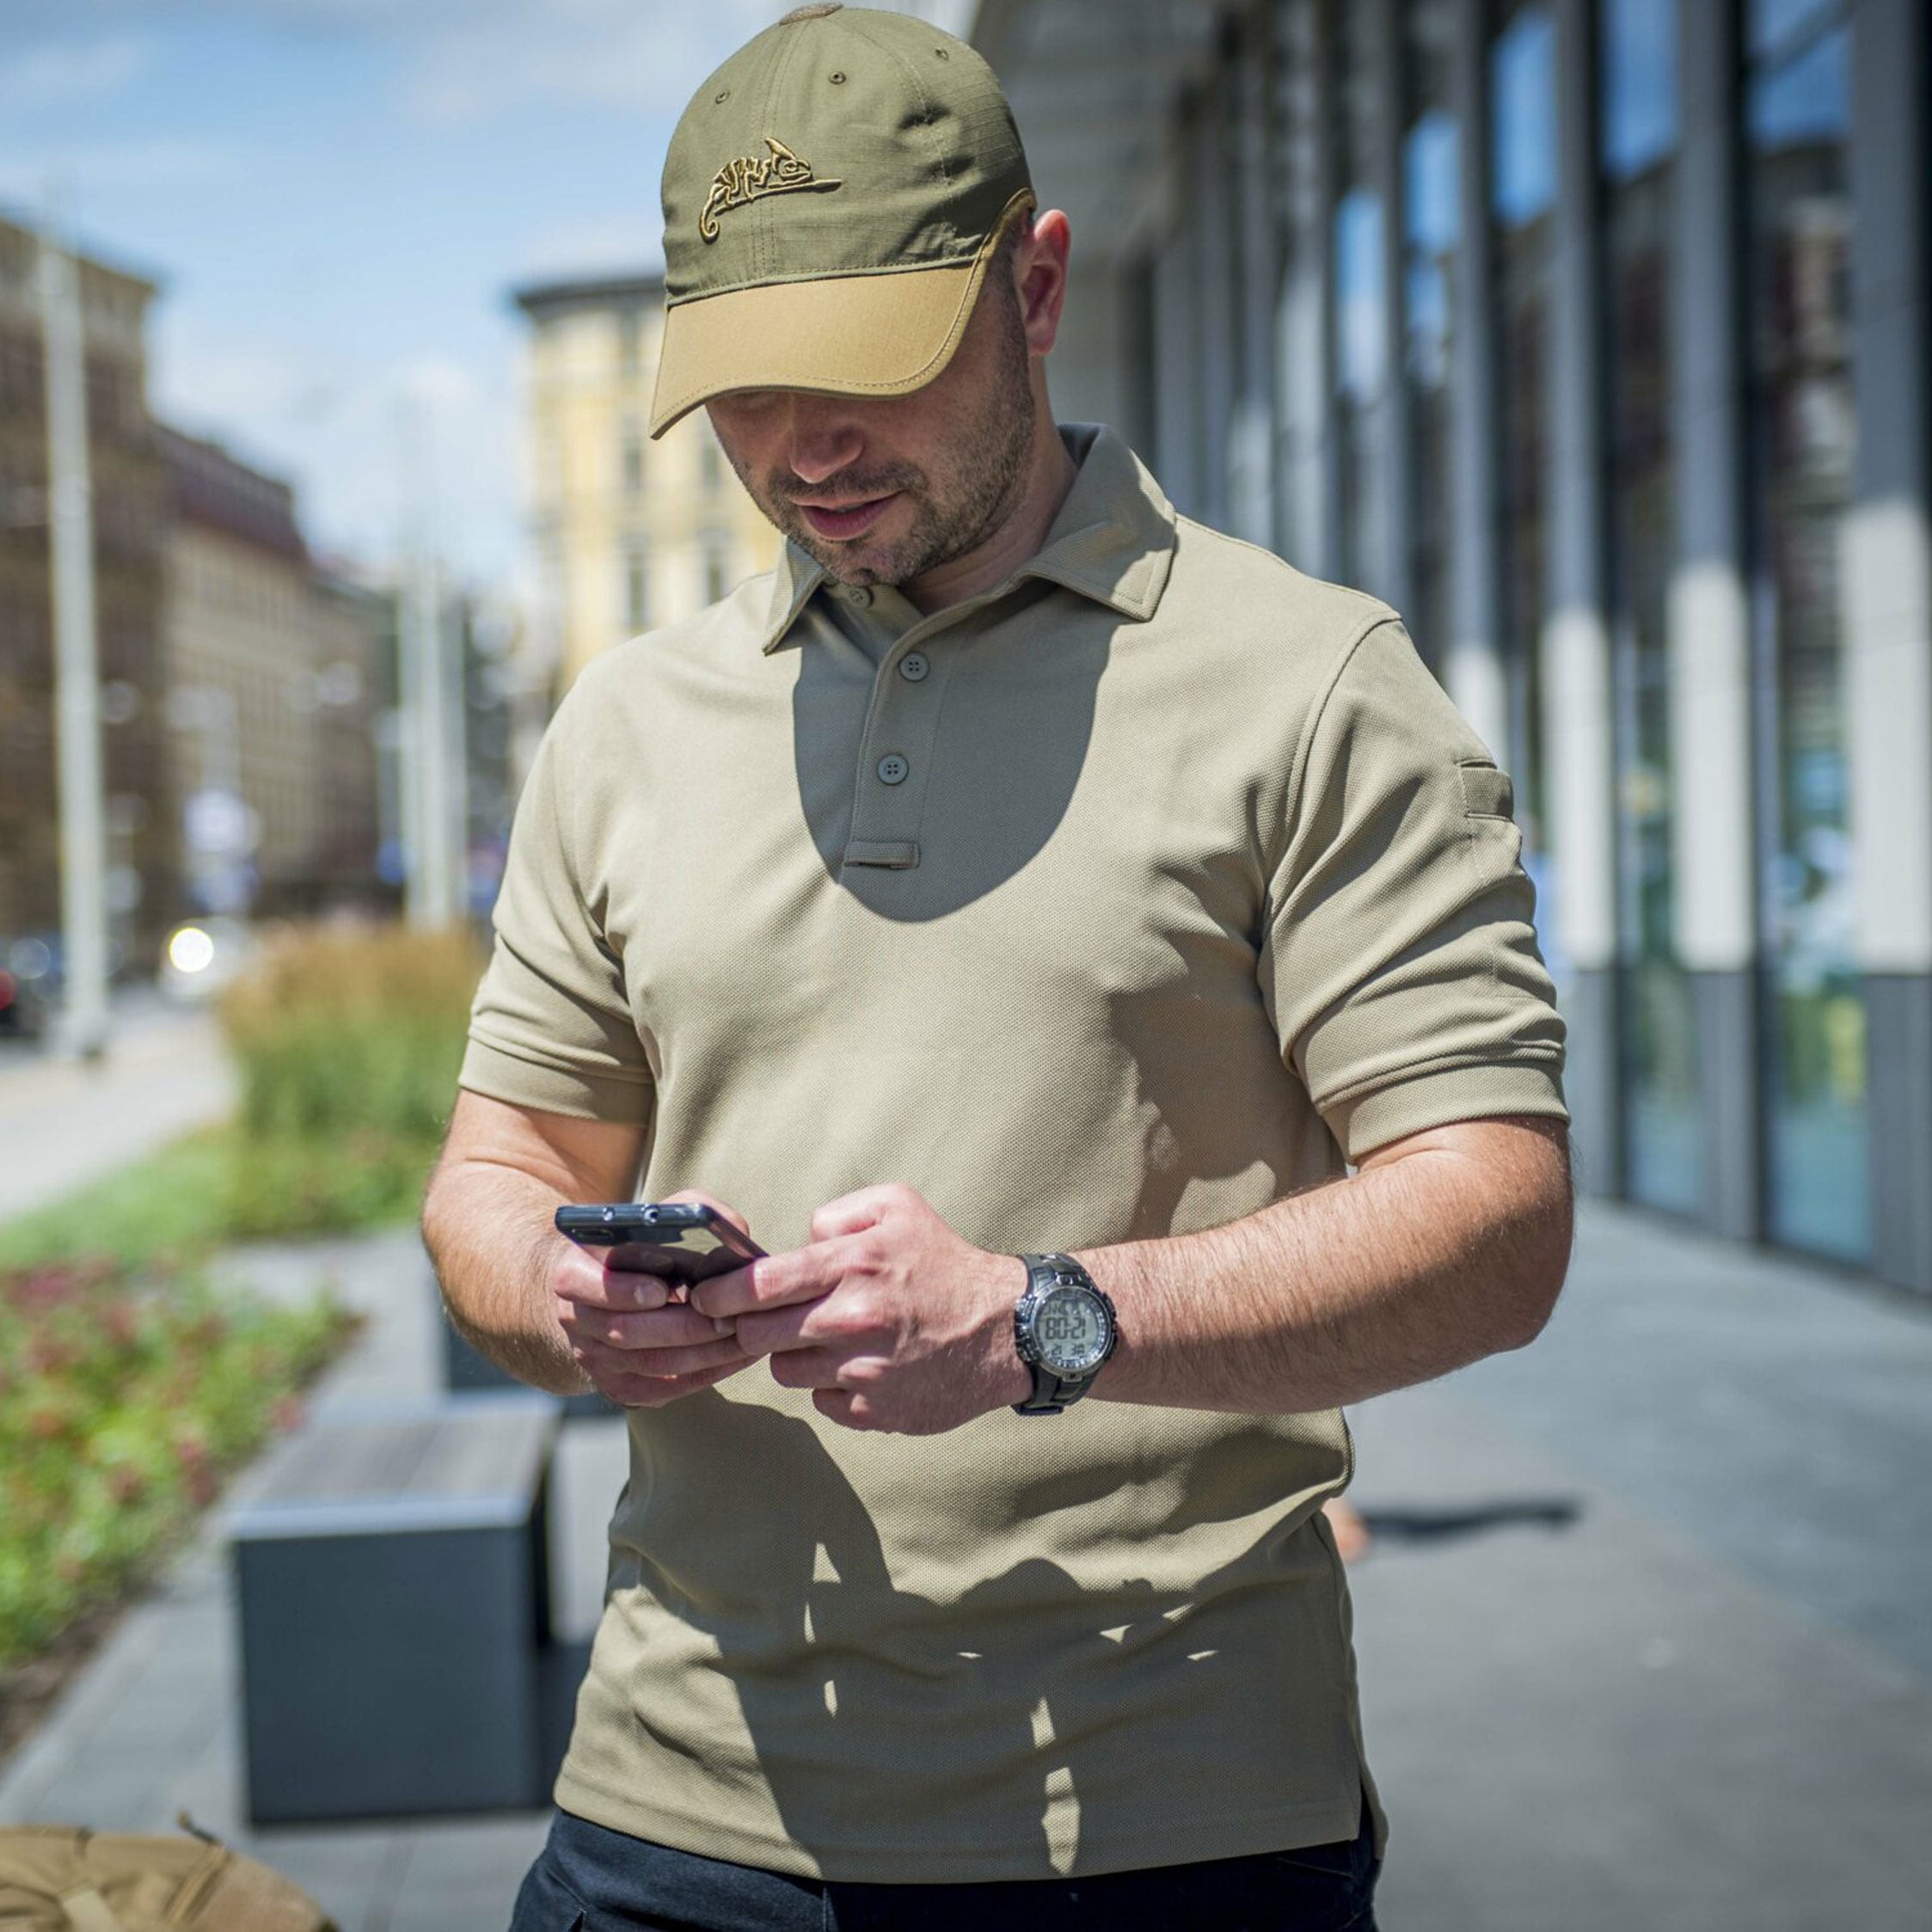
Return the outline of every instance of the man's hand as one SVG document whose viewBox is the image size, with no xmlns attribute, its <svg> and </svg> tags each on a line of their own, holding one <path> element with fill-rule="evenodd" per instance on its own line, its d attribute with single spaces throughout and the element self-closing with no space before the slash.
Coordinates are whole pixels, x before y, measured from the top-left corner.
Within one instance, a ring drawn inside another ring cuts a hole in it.
<svg viewBox="0 0 1932 1932">
<path fill-rule="evenodd" d="M 715 1318 L 681 1300 L 672 1301 L 675 1285 L 655 1275 L 610 1269 L 592 1254 L 560 1236 L 548 1276 L 560 1328 L 574 1359 L 603 1395 L 625 1408 L 656 1408 L 718 1383 L 745 1369 L 756 1357 L 737 1340 L 731 1321 Z M 743 1217 L 724 1204 L 690 1191 L 667 1197 L 671 1201 L 705 1203 L 747 1233 Z"/>
<path fill-rule="evenodd" d="M 1012 1312 L 1027 1280 L 1025 1267 L 1016 1256 L 993 1254 L 968 1244 L 912 1187 L 895 1184 L 866 1188 L 821 1207 L 811 1220 L 809 1245 L 697 1285 L 692 1298 L 704 1315 L 735 1320 L 738 1345 L 750 1355 L 769 1354 L 773 1377 L 785 1387 L 811 1389 L 816 1407 L 831 1420 L 854 1428 L 913 1434 L 936 1434 L 1027 1397 L 1032 1381 L 1015 1354 Z"/>
</svg>

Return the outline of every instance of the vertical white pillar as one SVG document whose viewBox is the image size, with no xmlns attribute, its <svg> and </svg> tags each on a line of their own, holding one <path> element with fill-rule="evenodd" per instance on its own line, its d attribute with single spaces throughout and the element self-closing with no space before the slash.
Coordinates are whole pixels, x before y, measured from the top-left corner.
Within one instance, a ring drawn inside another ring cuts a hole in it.
<svg viewBox="0 0 1932 1932">
<path fill-rule="evenodd" d="M 1280 0 L 1277 9 L 1279 168 L 1283 180 L 1286 258 L 1275 316 L 1278 547 L 1296 567 L 1316 576 L 1333 577 L 1338 567 L 1335 474 L 1333 454 L 1334 396 L 1333 342 L 1329 327 L 1332 283 L 1328 224 L 1333 174 L 1330 91 L 1325 84 L 1320 18 L 1315 0 Z"/>
<path fill-rule="evenodd" d="M 1276 413 L 1272 325 L 1282 274 L 1276 208 L 1276 180 L 1269 138 L 1269 105 L 1274 68 L 1271 15 L 1264 11 L 1248 15 L 1241 30 L 1233 83 L 1236 116 L 1234 143 L 1238 209 L 1239 353 L 1237 394 L 1229 439 L 1230 531 L 1245 540 L 1266 548 L 1277 541 L 1273 445 Z"/>
<path fill-rule="evenodd" d="M 1483 0 L 1459 0 L 1452 40 L 1451 87 L 1457 131 L 1458 236 L 1453 271 L 1452 377 L 1450 396 L 1452 488 L 1451 635 L 1443 654 L 1443 678 L 1449 694 L 1482 740 L 1500 757 L 1507 747 L 1507 686 L 1500 649 L 1500 586 L 1497 547 L 1497 395 L 1493 365 L 1495 316 L 1488 218 L 1487 9 Z"/>
<path fill-rule="evenodd" d="M 1562 991 L 1569 1034 L 1567 1083 L 1584 1179 L 1593 1193 L 1622 1193 L 1623 1158 L 1618 1070 L 1614 712 L 1606 588 L 1598 205 L 1595 11 L 1592 0 L 1555 0 L 1557 169 L 1554 229 L 1548 503 L 1549 606 L 1541 629 L 1545 761 L 1561 948 L 1571 980 Z"/>
<path fill-rule="evenodd" d="M 1169 163 L 1168 224 L 1154 261 L 1154 408 L 1157 475 L 1166 492 L 1180 511 L 1198 516 L 1201 508 L 1199 420 L 1199 363 L 1201 352 L 1197 310 L 1195 242 L 1189 218 L 1192 199 L 1192 144 L 1184 132 L 1175 140 Z"/>
<path fill-rule="evenodd" d="M 1377 551 L 1382 559 L 1382 582 L 1369 587 L 1407 615 L 1411 603 L 1411 442 L 1406 366 L 1406 232 L 1401 157 L 1403 126 L 1403 25 L 1401 0 L 1370 0 L 1370 48 L 1374 79 L 1373 181 L 1383 208 L 1383 388 L 1377 407 L 1374 432 L 1379 449 L 1380 501 L 1376 509 L 1382 526 Z"/>
<path fill-rule="evenodd" d="M 39 287 L 44 345 L 55 671 L 55 716 L 64 966 L 64 1043 L 67 1050 L 93 1058 L 105 1051 L 108 1032 L 108 950 L 106 880 L 107 862 L 83 323 L 78 262 L 48 219 L 39 239 Z"/>
</svg>

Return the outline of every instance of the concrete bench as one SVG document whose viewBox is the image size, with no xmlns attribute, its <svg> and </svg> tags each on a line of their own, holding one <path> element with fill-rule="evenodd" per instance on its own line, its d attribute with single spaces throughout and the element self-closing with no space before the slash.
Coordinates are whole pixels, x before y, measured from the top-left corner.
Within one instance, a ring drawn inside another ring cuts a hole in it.
<svg viewBox="0 0 1932 1932">
<path fill-rule="evenodd" d="M 549 1642 L 546 1495 L 559 1419 L 555 1400 L 529 1391 L 347 1405 L 314 1418 L 230 1523 L 239 1609 L 248 1815 L 255 1824 L 538 1806 L 545 1802 L 559 1745 L 559 1714 L 547 1707 L 572 1686 Z"/>
</svg>

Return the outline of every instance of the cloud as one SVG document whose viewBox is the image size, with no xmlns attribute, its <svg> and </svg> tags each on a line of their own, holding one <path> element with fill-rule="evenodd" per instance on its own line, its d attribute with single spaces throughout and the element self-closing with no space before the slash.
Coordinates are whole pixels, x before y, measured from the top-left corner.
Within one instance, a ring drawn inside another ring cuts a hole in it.
<svg viewBox="0 0 1932 1932">
<path fill-rule="evenodd" d="M 21 200 L 38 200 L 51 187 L 62 194 L 77 198 L 83 209 L 89 191 L 202 187 L 236 177 L 241 163 L 234 150 L 215 144 L 179 138 L 79 143 L 0 154 L 0 193 Z"/>
<path fill-rule="evenodd" d="M 393 557 L 404 535 L 428 518 L 439 551 L 459 572 L 500 581 L 514 566 L 521 540 L 518 513 L 515 398 L 506 330 L 502 365 L 434 354 L 389 359 L 361 357 L 286 338 L 212 331 L 164 312 L 155 332 L 152 390 L 156 412 L 175 426 L 221 442 L 242 460 L 296 484 L 302 526 L 312 546 L 377 562 Z"/>
<path fill-rule="evenodd" d="M 465 9 L 457 18 L 432 17 L 422 28 L 416 67 L 406 99 L 424 120 L 441 124 L 476 121 L 526 104 L 595 106 L 673 113 L 683 107 L 694 86 L 727 52 L 775 19 L 783 8 L 770 0 L 710 0 L 702 7 L 635 4 L 634 0 L 565 0 L 540 9 L 510 0 Z"/>
<path fill-rule="evenodd" d="M 661 230 L 653 194 L 647 212 L 556 221 L 527 239 L 519 251 L 512 279 L 519 283 L 557 277 L 648 273 L 662 267 Z"/>
<path fill-rule="evenodd" d="M 0 96 L 14 112 L 30 107 L 99 99 L 119 92 L 146 69 L 154 53 L 150 41 L 132 34 L 117 34 L 101 40 L 47 42 L 15 53 L 0 71 Z"/>
</svg>

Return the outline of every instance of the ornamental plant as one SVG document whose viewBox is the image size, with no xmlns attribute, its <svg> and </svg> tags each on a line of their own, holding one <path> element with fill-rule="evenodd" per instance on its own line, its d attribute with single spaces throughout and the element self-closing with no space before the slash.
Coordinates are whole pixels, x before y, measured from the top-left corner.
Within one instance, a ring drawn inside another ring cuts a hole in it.
<svg viewBox="0 0 1932 1932">
<path fill-rule="evenodd" d="M 330 1297 L 293 1308 L 215 1291 L 199 1278 L 107 1261 L 54 1262 L 0 1272 L 0 1691 L 7 1667 L 47 1647 L 83 1611 L 117 1598 L 138 1583 L 232 1471 L 273 1433 L 299 1419 L 299 1391 L 347 1340 L 354 1322 Z"/>
</svg>

